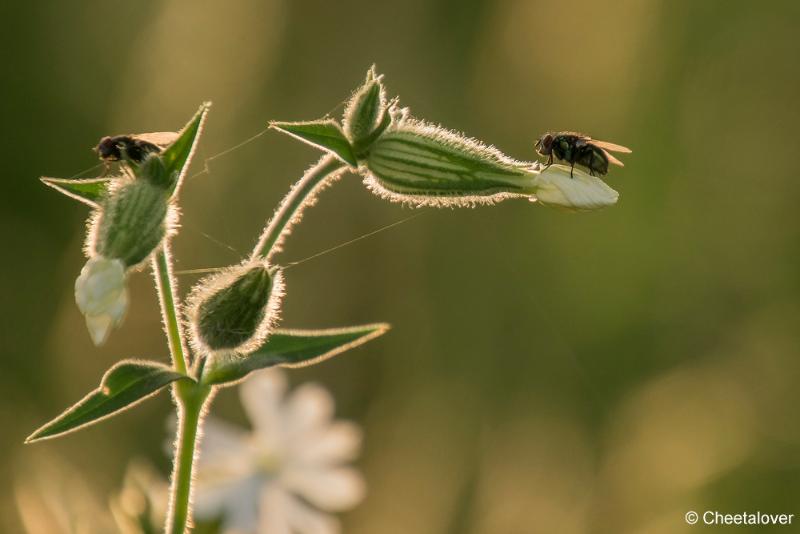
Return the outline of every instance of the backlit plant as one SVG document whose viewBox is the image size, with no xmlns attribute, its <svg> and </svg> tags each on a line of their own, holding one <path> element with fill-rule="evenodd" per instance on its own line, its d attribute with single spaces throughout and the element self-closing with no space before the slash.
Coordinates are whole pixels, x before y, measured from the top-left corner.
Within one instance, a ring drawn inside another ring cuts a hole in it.
<svg viewBox="0 0 800 534">
<path fill-rule="evenodd" d="M 361 175 L 366 186 L 382 198 L 415 206 L 468 206 L 493 203 L 510 198 L 521 198 L 575 210 L 595 209 L 616 203 L 618 194 L 599 179 L 576 168 L 572 178 L 568 167 L 515 160 L 479 141 L 414 118 L 393 99 L 388 98 L 381 78 L 371 68 L 364 83 L 350 97 L 342 121 L 274 122 L 269 125 L 326 152 L 291 189 L 279 205 L 249 257 L 197 283 L 184 303 L 179 300 L 172 270 L 170 241 L 178 232 L 178 197 L 211 105 L 205 103 L 166 149 L 145 154 L 141 161 L 122 156 L 119 176 L 82 180 L 42 178 L 46 184 L 92 208 L 85 246 L 87 261 L 75 283 L 75 297 L 94 344 L 101 345 L 122 324 L 128 304 L 127 277 L 149 266 L 153 272 L 172 364 L 141 360 L 122 360 L 111 367 L 102 378 L 99 387 L 31 435 L 28 442 L 56 437 L 113 416 L 169 386 L 179 414 L 166 531 L 175 534 L 185 532 L 191 524 L 192 474 L 204 414 L 208 412 L 216 390 L 242 381 L 253 371 L 273 366 L 296 367 L 313 364 L 362 344 L 388 331 L 386 323 L 325 330 L 285 330 L 277 327 L 282 299 L 286 298 L 281 267 L 274 259 L 305 208 L 313 205 L 319 192 L 348 170 Z"/>
</svg>

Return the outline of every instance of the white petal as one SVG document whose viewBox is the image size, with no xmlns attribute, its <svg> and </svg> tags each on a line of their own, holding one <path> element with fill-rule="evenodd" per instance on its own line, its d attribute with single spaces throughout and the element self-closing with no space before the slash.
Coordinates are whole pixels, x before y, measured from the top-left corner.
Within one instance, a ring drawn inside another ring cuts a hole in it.
<svg viewBox="0 0 800 534">
<path fill-rule="evenodd" d="M 256 433 L 269 437 L 269 443 L 281 439 L 283 434 L 282 405 L 282 400 L 287 388 L 287 380 L 283 371 L 276 369 L 271 369 L 254 373 L 240 386 L 240 396 L 243 406 Z"/>
<path fill-rule="evenodd" d="M 113 327 L 121 324 L 128 306 L 127 292 L 125 286 L 125 268 L 120 260 L 111 260 L 98 256 L 87 261 L 75 283 L 75 298 L 79 308 L 85 316 L 88 330 L 95 345 L 100 345 L 104 343 Z"/>
<path fill-rule="evenodd" d="M 205 481 L 223 481 L 248 476 L 255 471 L 254 463 L 256 463 L 248 435 L 243 431 L 234 426 L 209 417 L 204 424 L 204 431 L 200 443 L 200 452 L 196 465 L 198 482 Z"/>
<path fill-rule="evenodd" d="M 306 383 L 296 388 L 287 401 L 286 412 L 288 432 L 294 443 L 307 439 L 307 434 L 323 427 L 332 418 L 334 410 L 334 400 L 330 393 L 320 385 L 312 383 Z"/>
<path fill-rule="evenodd" d="M 270 484 L 263 488 L 261 492 L 259 506 L 258 534 L 292 534 L 288 514 L 289 500 L 294 498 L 277 484 Z"/>
<path fill-rule="evenodd" d="M 125 292 L 125 271 L 124 264 L 119 260 L 111 260 L 98 256 L 87 261 L 75 283 L 75 290 L 76 302 L 80 310 L 84 313 L 97 315 L 106 312 L 118 302 L 120 294 Z"/>
<path fill-rule="evenodd" d="M 97 347 L 105 343 L 114 325 L 114 320 L 111 316 L 104 314 L 100 315 L 86 315 L 85 319 L 87 327 L 93 342 Z"/>
<path fill-rule="evenodd" d="M 114 321 L 114 326 L 119 326 L 124 318 L 128 307 L 128 300 L 127 291 L 121 291 L 119 294 L 115 302 L 109 306 L 107 313 Z"/>
<path fill-rule="evenodd" d="M 362 439 L 362 432 L 359 426 L 349 421 L 337 421 L 309 435 L 308 439 L 296 444 L 291 456 L 292 461 L 305 465 L 332 465 L 351 461 L 357 458 L 360 451 Z"/>
<path fill-rule="evenodd" d="M 269 491 L 264 493 L 262 504 L 262 513 L 259 534 L 338 534 L 340 530 L 338 520 L 312 508 L 295 497 L 285 492 Z M 275 509 L 279 511 L 278 515 L 283 523 L 272 520 L 268 517 Z"/>
<path fill-rule="evenodd" d="M 362 501 L 366 493 L 366 487 L 363 477 L 356 469 L 347 467 L 330 468 L 326 469 L 314 468 L 301 469 L 293 467 L 287 469 L 282 475 L 282 481 L 287 487 L 319 508 L 328 511 L 340 511 L 350 509 Z"/>
<path fill-rule="evenodd" d="M 551 165 L 532 180 L 536 189 L 535 197 L 543 204 L 563 207 L 578 210 L 592 210 L 616 204 L 619 194 L 602 180 L 579 169 L 575 168 L 571 177 L 569 167 L 558 165 Z"/>
<path fill-rule="evenodd" d="M 207 519 L 212 519 L 222 515 L 224 518 L 223 523 L 226 529 L 239 530 L 243 532 L 254 532 L 258 524 L 259 508 L 259 498 L 263 481 L 260 477 L 252 476 L 229 483 L 209 487 L 198 483 L 195 489 L 194 512 L 198 518 Z"/>
</svg>

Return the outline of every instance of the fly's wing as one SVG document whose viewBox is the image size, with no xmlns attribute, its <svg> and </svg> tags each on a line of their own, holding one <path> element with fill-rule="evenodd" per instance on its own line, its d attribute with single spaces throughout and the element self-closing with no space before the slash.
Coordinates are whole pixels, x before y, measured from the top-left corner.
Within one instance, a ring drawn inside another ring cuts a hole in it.
<svg viewBox="0 0 800 534">
<path fill-rule="evenodd" d="M 132 138 L 143 142 L 152 144 L 162 149 L 172 144 L 178 137 L 178 132 L 152 132 L 150 133 L 144 133 L 131 135 Z"/>
<path fill-rule="evenodd" d="M 595 140 L 591 140 L 591 143 L 600 148 L 608 152 L 609 151 L 625 153 L 631 153 L 632 151 L 628 148 L 623 146 L 608 142 Z"/>
<path fill-rule="evenodd" d="M 610 163 L 623 167 L 624 167 L 624 164 L 619 160 L 608 152 L 607 150 L 603 149 L 601 149 L 607 158 L 609 162 Z"/>
</svg>

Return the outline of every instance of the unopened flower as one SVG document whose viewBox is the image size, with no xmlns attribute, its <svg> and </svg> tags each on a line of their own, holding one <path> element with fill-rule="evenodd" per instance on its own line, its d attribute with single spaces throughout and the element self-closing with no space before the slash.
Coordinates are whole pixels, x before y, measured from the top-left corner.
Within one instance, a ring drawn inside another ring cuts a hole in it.
<svg viewBox="0 0 800 534">
<path fill-rule="evenodd" d="M 389 124 L 388 110 L 385 90 L 381 78 L 376 72 L 374 65 L 367 73 L 366 79 L 363 85 L 357 89 L 350 99 L 345 110 L 342 124 L 343 130 L 349 141 L 357 158 L 361 158 L 373 142 Z"/>
<path fill-rule="evenodd" d="M 94 216 L 91 229 L 88 235 L 86 248 L 90 256 L 97 254 L 122 261 L 126 268 L 139 266 L 161 245 L 169 230 L 175 224 L 176 214 L 169 200 L 169 191 L 161 185 L 153 182 L 164 179 L 157 171 L 164 172 L 163 165 L 157 156 L 152 156 L 137 168 L 137 172 L 145 173 L 143 177 L 131 178 L 119 178 L 109 190 Z"/>
<path fill-rule="evenodd" d="M 272 325 L 276 322 L 282 294 L 282 276 L 279 270 L 271 269 L 260 260 L 239 265 L 202 280 L 196 285 L 188 299 L 188 313 L 193 345 L 200 352 L 206 354 L 216 351 L 248 352 L 258 347 L 266 338 Z"/>
<path fill-rule="evenodd" d="M 75 283 L 75 294 L 76 302 L 80 310 L 84 315 L 89 332 L 95 345 L 100 345 L 104 343 L 112 329 L 121 323 L 127 310 L 128 300 L 125 284 L 125 267 L 120 260 L 97 256 L 87 261 Z"/>
<path fill-rule="evenodd" d="M 555 206 L 577 210 L 592 210 L 612 205 L 617 202 L 619 194 L 598 177 L 589 174 L 577 167 L 573 169 L 562 165 L 551 165 L 537 175 L 532 182 L 535 189 L 535 199 L 545 205 Z"/>
<path fill-rule="evenodd" d="M 260 372 L 242 384 L 240 389 L 241 399 L 253 427 L 252 433 L 215 420 L 208 420 L 197 465 L 195 515 L 202 520 L 222 516 L 224 530 L 252 534 L 278 534 L 299 533 L 332 534 L 339 532 L 338 521 L 328 513 L 347 510 L 358 504 L 365 496 L 365 486 L 361 475 L 346 463 L 355 459 L 360 449 L 361 431 L 354 423 L 332 420 L 334 404 L 330 394 L 318 385 L 304 384 L 284 399 L 287 387 L 285 375 L 276 369 Z"/>
</svg>

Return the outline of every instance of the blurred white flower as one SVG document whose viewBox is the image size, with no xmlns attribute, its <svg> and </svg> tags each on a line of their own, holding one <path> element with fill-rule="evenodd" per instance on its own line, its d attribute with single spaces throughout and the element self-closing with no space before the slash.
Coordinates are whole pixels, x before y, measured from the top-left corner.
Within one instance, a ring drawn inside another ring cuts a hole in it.
<svg viewBox="0 0 800 534">
<path fill-rule="evenodd" d="M 120 325 L 127 309 L 128 299 L 125 284 L 125 267 L 121 260 L 109 259 L 97 255 L 87 261 L 75 283 L 75 298 L 80 311 L 84 314 L 88 330 L 95 345 L 100 345 L 104 343 L 113 327 Z"/>
<path fill-rule="evenodd" d="M 19 516 L 26 534 L 107 534 L 115 532 L 111 518 L 100 495 L 93 492 L 87 480 L 82 472 L 57 457 L 46 454 L 36 454 L 14 463 L 17 473 L 13 487 L 13 491 Z"/>
<path fill-rule="evenodd" d="M 109 503 L 112 515 L 121 534 L 146 534 L 160 531 L 167 515 L 167 504 L 169 500 L 169 488 L 167 483 L 157 471 L 148 463 L 142 460 L 134 459 L 129 464 L 126 470 L 122 488 L 119 492 L 111 497 Z"/>
<path fill-rule="evenodd" d="M 251 433 L 216 420 L 207 420 L 196 471 L 195 514 L 199 520 L 223 516 L 223 527 L 226 532 L 270 534 L 326 534 L 339 532 L 338 520 L 327 513 L 347 510 L 358 504 L 365 496 L 365 484 L 359 472 L 346 464 L 357 457 L 361 441 L 361 431 L 355 423 L 332 420 L 334 405 L 331 395 L 319 385 L 303 384 L 284 399 L 287 388 L 286 375 L 276 369 L 255 374 L 240 386 L 241 401 L 254 429 Z"/>
<path fill-rule="evenodd" d="M 612 205 L 617 202 L 619 194 L 598 177 L 592 176 L 576 167 L 570 175 L 570 168 L 562 165 L 551 165 L 536 176 L 533 181 L 536 199 L 544 205 L 557 206 L 575 210 L 593 210 Z"/>
</svg>

